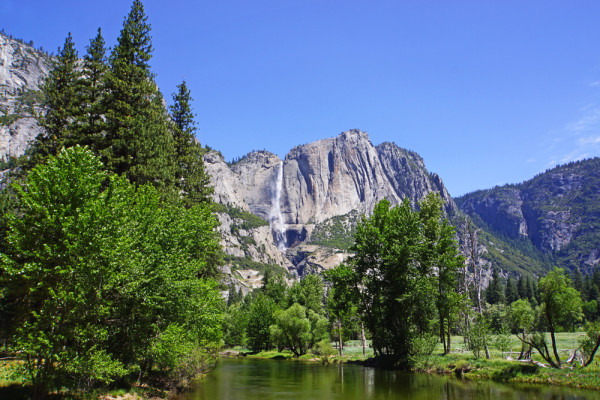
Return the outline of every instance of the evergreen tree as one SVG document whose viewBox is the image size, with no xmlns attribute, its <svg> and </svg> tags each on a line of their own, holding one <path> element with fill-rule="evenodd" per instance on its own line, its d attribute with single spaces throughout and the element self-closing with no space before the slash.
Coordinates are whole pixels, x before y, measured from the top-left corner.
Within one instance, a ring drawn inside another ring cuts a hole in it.
<svg viewBox="0 0 600 400">
<path fill-rule="evenodd" d="M 502 285 L 501 278 L 497 268 L 494 266 L 492 274 L 492 279 L 486 291 L 486 299 L 488 303 L 493 304 L 498 304 L 504 301 L 504 291 Z"/>
<path fill-rule="evenodd" d="M 505 292 L 505 301 L 507 305 L 511 304 L 515 301 L 519 299 L 519 297 L 515 281 L 512 277 L 508 277 Z"/>
<path fill-rule="evenodd" d="M 181 84 L 177 86 L 177 92 L 172 94 L 174 103 L 170 108 L 171 115 L 174 125 L 174 130 L 173 135 L 177 160 L 176 182 L 180 193 L 184 195 L 184 203 L 188 206 L 196 203 L 209 201 L 213 188 L 209 186 L 210 178 L 205 172 L 202 156 L 203 150 L 195 135 L 196 130 L 194 118 L 190 104 L 192 99 L 185 80 Z"/>
<path fill-rule="evenodd" d="M 592 275 L 592 281 L 598 290 L 600 290 L 600 266 L 596 266 Z"/>
<path fill-rule="evenodd" d="M 132 5 L 131 11 L 125 19 L 118 41 L 109 58 L 110 69 L 107 75 L 107 101 L 110 106 L 106 111 L 107 133 L 101 152 L 108 168 L 116 173 L 124 175 L 132 182 L 139 184 L 150 183 L 166 191 L 173 185 L 175 172 L 172 161 L 175 155 L 173 139 L 168 127 L 167 117 L 163 105 L 162 97 L 154 82 L 149 63 L 152 51 L 150 28 L 141 1 L 135 0 Z"/>
<path fill-rule="evenodd" d="M 78 55 L 70 32 L 65 40 L 64 46 L 58 50 L 58 55 L 54 67 L 49 74 L 41 88 L 44 95 L 44 101 L 45 111 L 39 119 L 39 123 L 45 129 L 38 136 L 32 146 L 29 158 L 24 168 L 29 170 L 36 164 L 44 160 L 50 155 L 57 155 L 60 149 L 73 138 L 75 132 L 73 120 L 78 114 L 78 110 L 76 98 L 77 86 L 81 73 L 77 70 Z"/>
<path fill-rule="evenodd" d="M 82 78 L 79 82 L 78 100 L 81 106 L 82 112 L 79 119 L 79 123 L 77 128 L 79 133 L 76 143 L 89 146 L 92 150 L 97 151 L 104 146 L 99 142 L 103 141 L 102 133 L 105 129 L 104 116 L 106 113 L 106 87 L 105 80 L 108 67 L 106 63 L 106 52 L 105 43 L 99 27 L 96 37 L 91 40 L 83 59 Z"/>
<path fill-rule="evenodd" d="M 576 266 L 571 275 L 571 278 L 573 283 L 573 287 L 577 290 L 582 294 L 583 297 L 584 293 L 584 281 L 583 276 L 579 267 L 580 266 Z"/>
<path fill-rule="evenodd" d="M 526 299 L 528 298 L 527 291 L 527 286 L 525 278 L 523 275 L 520 275 L 517 284 L 517 289 L 519 297 L 519 299 Z"/>
</svg>

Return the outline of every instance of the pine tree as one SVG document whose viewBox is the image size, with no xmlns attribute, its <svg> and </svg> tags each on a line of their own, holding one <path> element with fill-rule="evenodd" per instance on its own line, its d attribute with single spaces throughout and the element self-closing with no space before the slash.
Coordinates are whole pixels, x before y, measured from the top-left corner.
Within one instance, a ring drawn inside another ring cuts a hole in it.
<svg viewBox="0 0 600 400">
<path fill-rule="evenodd" d="M 523 275 L 520 275 L 517 285 L 518 294 L 520 299 L 528 299 L 527 286 L 525 278 Z"/>
<path fill-rule="evenodd" d="M 194 118 L 190 104 L 192 100 L 189 90 L 184 79 L 181 84 L 177 86 L 177 92 L 172 94 L 174 103 L 170 107 L 171 117 L 174 124 L 173 135 L 175 146 L 177 161 L 177 165 L 176 178 L 177 186 L 184 197 L 184 202 L 187 207 L 197 203 L 210 201 L 210 196 L 213 188 L 209 186 L 210 182 L 210 178 L 205 172 L 202 156 L 203 150 L 195 135 L 196 128 Z"/>
<path fill-rule="evenodd" d="M 519 295 L 517 289 L 514 279 L 512 277 L 508 277 L 505 292 L 505 300 L 507 305 L 511 304 L 515 301 L 519 299 Z"/>
<path fill-rule="evenodd" d="M 73 120 L 78 116 L 78 110 L 76 98 L 77 84 L 81 73 L 77 70 L 78 55 L 70 32 L 65 40 L 63 48 L 59 48 L 56 62 L 42 86 L 44 97 L 45 112 L 39 119 L 39 123 L 45 129 L 38 136 L 33 144 L 28 162 L 24 168 L 29 169 L 49 156 L 58 154 L 59 150 L 71 141 L 75 134 Z"/>
<path fill-rule="evenodd" d="M 131 11 L 125 19 L 118 41 L 109 58 L 110 69 L 107 75 L 107 101 L 110 107 L 106 112 L 107 128 L 106 139 L 101 153 L 108 168 L 116 173 L 125 175 L 130 181 L 139 184 L 150 183 L 167 191 L 173 184 L 175 171 L 172 162 L 174 155 L 173 139 L 168 128 L 168 120 L 163 104 L 163 99 L 155 84 L 149 65 L 152 51 L 150 28 L 141 1 L 135 0 L 132 5 Z"/>
<path fill-rule="evenodd" d="M 488 303 L 492 304 L 496 304 L 500 303 L 504 301 L 504 291 L 502 285 L 501 278 L 497 268 L 493 268 L 492 279 L 486 291 L 486 299 Z"/>
<path fill-rule="evenodd" d="M 78 122 L 78 130 L 79 134 L 76 142 L 81 145 L 86 145 L 96 152 L 100 149 L 104 147 L 101 143 L 103 139 L 102 133 L 105 129 L 104 116 L 106 112 L 106 87 L 105 80 L 108 67 L 106 63 L 106 53 L 105 42 L 101 33 L 100 27 L 96 37 L 91 40 L 83 60 L 82 77 L 79 81 L 78 99 L 81 106 L 82 112 Z"/>
<path fill-rule="evenodd" d="M 579 267 L 580 266 L 576 266 L 572 273 L 572 280 L 574 288 L 578 291 L 584 296 L 584 283 L 583 276 Z"/>
</svg>

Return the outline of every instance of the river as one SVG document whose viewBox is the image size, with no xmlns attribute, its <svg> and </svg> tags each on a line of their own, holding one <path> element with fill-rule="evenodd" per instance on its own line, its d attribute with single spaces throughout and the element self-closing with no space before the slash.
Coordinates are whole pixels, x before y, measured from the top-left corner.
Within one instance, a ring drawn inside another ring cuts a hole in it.
<svg viewBox="0 0 600 400">
<path fill-rule="evenodd" d="M 346 400 L 405 399 L 424 400 L 428 399 L 467 400 L 473 399 L 550 400 L 590 400 L 600 398 L 600 393 L 540 385 L 508 385 L 487 381 L 464 381 L 445 376 L 400 372 L 364 367 L 352 364 L 333 364 L 323 366 L 317 363 L 286 361 L 225 358 L 215 370 L 188 392 L 182 395 L 178 400 L 331 400 L 342 399 Z"/>
</svg>

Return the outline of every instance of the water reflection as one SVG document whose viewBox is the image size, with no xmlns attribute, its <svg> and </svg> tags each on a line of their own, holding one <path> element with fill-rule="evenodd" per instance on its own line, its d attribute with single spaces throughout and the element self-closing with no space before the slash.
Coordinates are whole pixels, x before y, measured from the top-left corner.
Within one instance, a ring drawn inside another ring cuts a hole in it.
<svg viewBox="0 0 600 400">
<path fill-rule="evenodd" d="M 316 364 L 288 361 L 273 361 L 238 359 L 224 359 L 221 365 L 191 391 L 181 396 L 179 400 L 279 400 L 296 399 L 300 400 L 343 399 L 348 400 L 409 399 L 422 400 L 429 399 L 462 400 L 476 399 L 537 400 L 589 400 L 599 398 L 596 392 L 537 386 L 511 386 L 490 382 L 478 382 L 462 381 L 442 376 L 422 374 L 414 374 L 368 368 L 349 364 L 323 366 Z"/>
</svg>

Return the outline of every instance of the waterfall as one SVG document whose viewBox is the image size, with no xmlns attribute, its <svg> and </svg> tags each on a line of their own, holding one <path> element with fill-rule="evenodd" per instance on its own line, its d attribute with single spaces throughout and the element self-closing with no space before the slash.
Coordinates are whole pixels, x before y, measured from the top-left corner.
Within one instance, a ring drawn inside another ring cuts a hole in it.
<svg viewBox="0 0 600 400">
<path fill-rule="evenodd" d="M 272 185 L 270 220 L 270 224 L 272 233 L 275 243 L 280 251 L 285 251 L 287 248 L 287 241 L 285 233 L 285 229 L 286 227 L 281 212 L 281 204 L 280 206 L 283 180 L 283 164 L 282 160 L 279 164 L 275 180 Z"/>
</svg>

